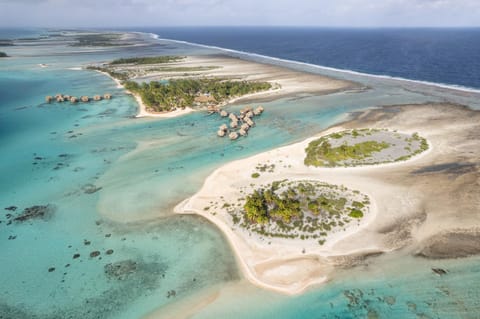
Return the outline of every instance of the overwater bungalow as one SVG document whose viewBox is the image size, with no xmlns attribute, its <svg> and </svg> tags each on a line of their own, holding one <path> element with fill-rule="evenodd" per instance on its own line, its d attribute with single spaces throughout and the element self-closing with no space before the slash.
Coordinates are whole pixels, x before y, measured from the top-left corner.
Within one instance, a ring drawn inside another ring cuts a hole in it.
<svg viewBox="0 0 480 319">
<path fill-rule="evenodd" d="M 245 118 L 244 122 L 245 120 L 245 124 L 246 122 L 250 127 L 254 126 L 255 123 L 249 118 L 247 118 L 249 117 Z"/>
<path fill-rule="evenodd" d="M 259 106 L 253 111 L 254 115 L 259 115 L 263 113 L 264 109 L 262 106 Z"/>
<path fill-rule="evenodd" d="M 238 121 L 238 120 L 237 116 L 233 113 L 231 113 L 227 116 L 233 121 Z"/>
<path fill-rule="evenodd" d="M 47 96 L 46 95 L 45 100 L 47 103 L 51 103 L 53 99 L 53 97 L 51 96 Z"/>
<path fill-rule="evenodd" d="M 248 106 L 246 107 L 240 111 L 241 114 L 245 114 L 251 111 L 252 109 L 252 107 L 250 106 Z"/>
<path fill-rule="evenodd" d="M 93 98 L 94 101 L 98 101 L 102 100 L 102 96 L 98 95 L 95 95 Z"/>
<path fill-rule="evenodd" d="M 83 96 L 79 99 L 83 102 L 89 102 L 90 100 L 91 99 L 87 96 Z"/>
<path fill-rule="evenodd" d="M 104 97 L 104 99 L 110 100 L 112 97 L 113 96 L 109 93 L 105 93 L 103 97 Z"/>
<path fill-rule="evenodd" d="M 232 132 L 229 134 L 229 138 L 232 140 L 236 140 L 238 137 L 238 133 L 236 132 Z"/>
</svg>

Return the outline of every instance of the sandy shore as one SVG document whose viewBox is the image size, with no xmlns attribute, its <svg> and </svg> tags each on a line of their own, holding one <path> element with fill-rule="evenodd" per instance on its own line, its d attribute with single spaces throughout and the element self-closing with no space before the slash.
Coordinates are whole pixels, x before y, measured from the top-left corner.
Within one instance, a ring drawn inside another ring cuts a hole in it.
<svg viewBox="0 0 480 319">
<path fill-rule="evenodd" d="M 139 107 L 138 113 L 137 113 L 136 117 L 139 118 L 143 117 L 166 118 L 171 118 L 185 115 L 195 111 L 192 107 L 187 107 L 183 109 L 178 109 L 173 111 L 165 112 L 157 112 L 147 111 L 147 107 L 143 102 L 140 96 L 129 91 L 127 91 L 127 93 L 132 95 L 135 99 Z"/>
<path fill-rule="evenodd" d="M 136 116 L 138 118 L 145 117 L 166 118 L 170 118 L 180 116 L 191 113 L 195 110 L 187 106 L 185 109 L 179 109 L 174 111 L 168 112 L 155 112 L 147 111 L 147 106 L 143 102 L 140 96 L 128 90 L 125 90 L 127 94 L 132 95 L 136 101 L 138 106 L 138 112 Z M 98 72 L 110 78 L 117 84 L 117 88 L 121 88 L 125 89 L 120 80 L 113 77 L 109 74 L 99 70 L 95 70 Z"/>
<path fill-rule="evenodd" d="M 209 176 L 199 192 L 176 207 L 175 212 L 183 214 L 199 214 L 218 226 L 228 239 L 237 257 L 244 276 L 253 283 L 262 287 L 289 294 L 300 293 L 308 287 L 327 281 L 337 267 L 349 267 L 364 256 L 391 251 L 407 247 L 415 254 L 435 235 L 441 232 L 457 232 L 465 227 L 479 226 L 478 218 L 473 224 L 470 218 L 457 220 L 453 223 L 435 218 L 441 211 L 453 217 L 460 210 L 450 203 L 444 202 L 441 208 L 436 205 L 443 200 L 429 194 L 440 189 L 447 194 L 454 190 L 455 184 L 448 180 L 438 181 L 439 176 L 448 175 L 443 172 L 432 174 L 411 174 L 422 167 L 430 167 L 440 160 L 448 160 L 452 156 L 458 154 L 459 148 L 455 140 L 478 127 L 478 113 L 455 105 L 431 105 L 401 106 L 399 112 L 366 111 L 356 120 L 342 124 L 347 128 L 368 127 L 395 129 L 410 134 L 416 132 L 429 140 L 430 150 L 407 161 L 365 167 L 343 168 L 316 168 L 303 166 L 304 149 L 313 138 L 225 165 Z M 205 207 L 214 205 L 222 197 L 228 202 L 234 202 L 244 195 L 239 192 L 241 186 L 251 190 L 263 184 L 282 179 L 296 180 L 308 179 L 343 185 L 368 195 L 372 203 L 370 211 L 358 226 L 353 225 L 343 231 L 331 234 L 324 245 L 307 241 L 263 238 L 236 228 L 227 212 L 219 207 L 206 211 Z M 478 213 L 479 189 L 467 188 L 462 184 L 470 199 L 461 202 Z M 275 164 L 274 173 L 262 173 L 258 179 L 250 178 L 257 164 Z M 423 179 L 434 179 L 437 184 L 434 188 L 412 181 L 412 176 Z M 321 135 L 344 129 L 344 127 L 333 127 Z M 476 159 L 467 146 L 464 153 L 471 159 Z M 479 140 L 469 140 L 468 144 L 476 144 L 476 150 L 480 150 Z M 478 179 L 478 168 L 461 175 L 471 174 Z M 429 212 L 428 205 L 435 205 L 436 210 Z M 431 252 L 431 245 L 424 252 Z M 439 116 L 443 124 L 438 126 Z M 424 188 L 418 189 L 421 184 Z"/>
</svg>

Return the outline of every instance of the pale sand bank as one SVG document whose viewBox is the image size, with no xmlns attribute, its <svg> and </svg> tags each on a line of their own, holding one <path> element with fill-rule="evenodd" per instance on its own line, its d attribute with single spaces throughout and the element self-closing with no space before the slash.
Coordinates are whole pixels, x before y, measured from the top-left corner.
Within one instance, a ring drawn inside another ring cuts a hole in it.
<svg viewBox="0 0 480 319">
<path fill-rule="evenodd" d="M 394 250 L 406 247 L 417 250 L 422 240 L 441 230 L 478 225 L 478 218 L 474 224 L 465 223 L 466 219 L 461 219 L 452 224 L 449 219 L 426 218 L 441 211 L 447 214 L 458 214 L 458 208 L 444 203 L 442 209 L 429 212 L 428 205 L 442 202 L 441 198 L 429 196 L 429 191 L 441 189 L 448 194 L 455 184 L 447 180 L 421 190 L 417 189 L 423 184 L 412 184 L 412 178 L 437 178 L 438 173 L 431 176 L 411 173 L 418 167 L 427 167 L 440 160 L 446 160 L 460 150 L 457 144 L 451 142 L 477 126 L 478 113 L 455 106 L 438 104 L 400 107 L 400 112 L 389 113 L 378 110 L 367 111 L 355 121 L 345 123 L 345 127 L 367 127 L 395 129 L 410 134 L 416 132 L 429 140 L 430 150 L 407 161 L 367 167 L 341 168 L 317 168 L 304 166 L 304 149 L 313 138 L 225 165 L 208 177 L 199 192 L 176 207 L 176 213 L 198 214 L 208 219 L 218 226 L 228 239 L 236 254 L 244 276 L 252 282 L 265 288 L 289 294 L 299 293 L 308 287 L 327 281 L 336 267 L 351 265 L 363 255 Z M 307 179 L 342 185 L 368 195 L 372 203 L 369 213 L 364 217 L 359 226 L 351 225 L 345 230 L 330 235 L 323 246 L 306 240 L 265 239 L 235 227 L 225 209 L 215 209 L 216 215 L 203 209 L 223 196 L 226 202 L 233 202 L 245 195 L 238 192 L 242 186 L 251 190 L 263 184 L 282 179 L 296 180 Z M 250 177 L 258 164 L 276 164 L 274 173 L 264 172 L 257 180 Z M 473 201 L 465 201 L 461 204 L 477 208 L 478 200 L 473 197 Z M 343 127 L 334 127 L 321 135 L 344 129 Z M 480 191 L 473 189 L 465 189 L 467 193 Z M 479 140 L 467 142 L 478 146 Z M 443 126 L 436 125 L 441 117 Z M 441 112 L 445 113 L 444 117 L 438 116 Z M 479 174 L 474 170 L 470 174 Z"/>
</svg>

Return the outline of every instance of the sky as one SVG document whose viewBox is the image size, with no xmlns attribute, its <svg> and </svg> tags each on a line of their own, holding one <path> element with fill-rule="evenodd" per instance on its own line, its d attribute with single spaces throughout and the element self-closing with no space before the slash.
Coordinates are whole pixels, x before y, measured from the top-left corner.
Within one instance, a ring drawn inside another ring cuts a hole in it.
<svg viewBox="0 0 480 319">
<path fill-rule="evenodd" d="M 447 27 L 480 26 L 480 0 L 0 0 L 0 27 L 18 27 L 27 26 L 58 27 L 104 27 L 153 26 L 313 26 L 338 27 Z"/>
</svg>

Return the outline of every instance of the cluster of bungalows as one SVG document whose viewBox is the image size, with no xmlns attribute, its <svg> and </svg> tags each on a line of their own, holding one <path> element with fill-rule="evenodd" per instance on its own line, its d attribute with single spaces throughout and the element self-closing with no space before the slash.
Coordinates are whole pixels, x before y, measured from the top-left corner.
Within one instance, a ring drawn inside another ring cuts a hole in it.
<svg viewBox="0 0 480 319">
<path fill-rule="evenodd" d="M 255 125 L 253 118 L 262 114 L 265 109 L 261 106 L 256 107 L 258 108 L 247 107 L 241 110 L 239 115 L 222 110 L 219 111 L 220 116 L 224 118 L 228 118 L 230 120 L 229 125 L 223 124 L 218 128 L 217 135 L 220 137 L 228 136 L 231 140 L 235 140 L 239 138 L 239 136 L 247 136 L 249 129 Z"/>
<path fill-rule="evenodd" d="M 106 93 L 102 96 L 103 95 L 96 95 L 91 98 L 88 96 L 83 96 L 79 97 L 73 96 L 66 94 L 57 94 L 54 96 L 46 96 L 45 100 L 48 104 L 55 101 L 60 103 L 70 101 L 68 102 L 75 103 L 82 102 L 86 103 L 92 101 L 100 101 L 103 99 L 109 100 L 113 97 L 110 93 Z"/>
</svg>

